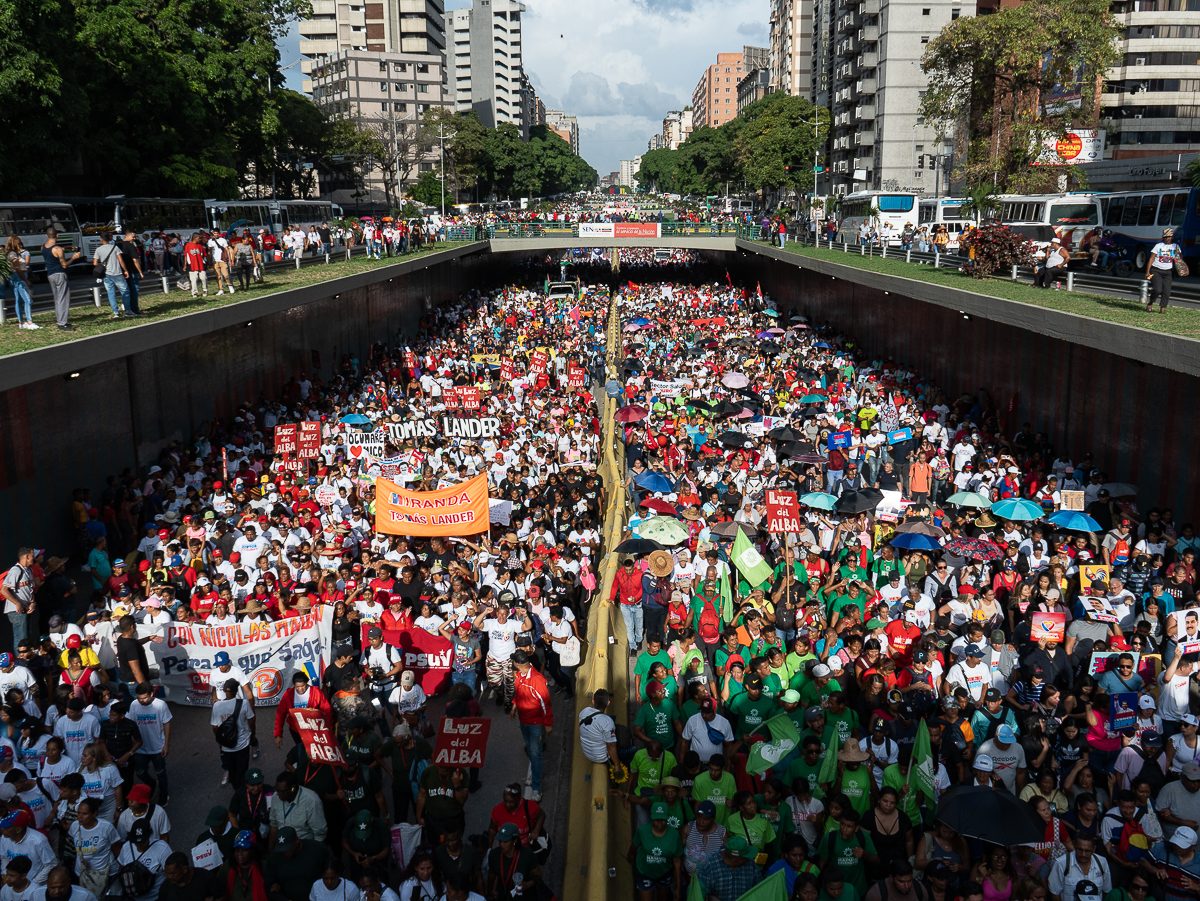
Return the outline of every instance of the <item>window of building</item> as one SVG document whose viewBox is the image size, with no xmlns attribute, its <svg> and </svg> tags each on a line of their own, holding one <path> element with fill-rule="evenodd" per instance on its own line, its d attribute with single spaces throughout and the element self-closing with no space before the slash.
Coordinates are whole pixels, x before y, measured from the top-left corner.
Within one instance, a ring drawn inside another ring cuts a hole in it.
<svg viewBox="0 0 1200 901">
<path fill-rule="evenodd" d="M 351 26 L 352 32 L 359 33 L 364 32 L 365 28 L 364 26 Z M 357 46 L 353 49 L 359 49 Z"/>
<path fill-rule="evenodd" d="M 396 112 L 407 112 L 407 103 L 396 103 L 395 108 Z"/>
<path fill-rule="evenodd" d="M 419 84 L 417 88 L 417 93 L 428 93 L 428 84 Z"/>
<path fill-rule="evenodd" d="M 951 20 L 955 20 L 960 17 L 961 13 L 961 9 L 952 9 L 951 14 Z"/>
<path fill-rule="evenodd" d="M 381 103 L 382 109 L 385 112 L 389 110 L 389 104 L 386 100 Z"/>
<path fill-rule="evenodd" d="M 380 90 L 385 93 L 388 92 L 388 81 L 380 81 Z"/>
<path fill-rule="evenodd" d="M 928 35 L 924 35 L 922 36 L 921 37 L 921 44 L 928 44 L 929 40 L 930 39 Z"/>
<path fill-rule="evenodd" d="M 394 72 L 402 73 L 407 72 L 407 64 L 402 62 L 394 63 L 393 68 Z"/>
<path fill-rule="evenodd" d="M 416 66 L 416 70 L 418 74 L 426 74 L 429 72 L 429 68 L 428 64 L 424 63 L 418 63 Z"/>
<path fill-rule="evenodd" d="M 379 63 L 379 72 L 387 72 L 387 64 L 385 60 L 381 60 Z"/>
<path fill-rule="evenodd" d="M 927 16 L 931 15 L 931 9 L 929 8 L 923 8 L 922 10 L 922 14 L 923 16 Z"/>
</svg>

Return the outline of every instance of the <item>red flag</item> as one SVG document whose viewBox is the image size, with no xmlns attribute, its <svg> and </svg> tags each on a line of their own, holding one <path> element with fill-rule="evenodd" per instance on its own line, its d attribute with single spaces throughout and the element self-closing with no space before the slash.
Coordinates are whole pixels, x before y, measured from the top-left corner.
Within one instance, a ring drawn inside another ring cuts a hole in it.
<svg viewBox="0 0 1200 901">
<path fill-rule="evenodd" d="M 728 269 L 726 273 L 727 282 L 730 287 L 732 287 L 732 281 Z"/>
<path fill-rule="evenodd" d="M 628 285 L 629 290 L 637 290 L 641 287 L 629 280 Z"/>
</svg>

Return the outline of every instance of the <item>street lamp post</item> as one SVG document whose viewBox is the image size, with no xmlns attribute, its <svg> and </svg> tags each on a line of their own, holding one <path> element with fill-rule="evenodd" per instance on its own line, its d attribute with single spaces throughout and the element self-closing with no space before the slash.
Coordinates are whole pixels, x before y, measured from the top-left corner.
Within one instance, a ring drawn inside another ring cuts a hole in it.
<svg viewBox="0 0 1200 901">
<path fill-rule="evenodd" d="M 444 221 L 445 217 L 445 194 L 444 171 L 444 139 L 448 137 L 452 138 L 456 136 L 456 132 L 445 133 L 445 124 L 440 122 L 439 127 L 440 167 L 440 174 L 441 216 Z"/>
</svg>

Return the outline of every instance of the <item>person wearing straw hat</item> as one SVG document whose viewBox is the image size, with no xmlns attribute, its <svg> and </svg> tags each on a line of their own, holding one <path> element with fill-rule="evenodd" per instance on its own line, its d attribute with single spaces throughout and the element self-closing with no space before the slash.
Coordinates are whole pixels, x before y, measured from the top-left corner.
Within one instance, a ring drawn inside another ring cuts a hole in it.
<svg viewBox="0 0 1200 901">
<path fill-rule="evenodd" d="M 671 578 L 675 570 L 675 560 L 668 551 L 656 550 L 651 553 L 647 561 L 648 572 L 642 578 L 644 616 L 644 629 L 646 635 L 663 635 L 666 630 L 666 621 L 672 590 Z"/>
</svg>

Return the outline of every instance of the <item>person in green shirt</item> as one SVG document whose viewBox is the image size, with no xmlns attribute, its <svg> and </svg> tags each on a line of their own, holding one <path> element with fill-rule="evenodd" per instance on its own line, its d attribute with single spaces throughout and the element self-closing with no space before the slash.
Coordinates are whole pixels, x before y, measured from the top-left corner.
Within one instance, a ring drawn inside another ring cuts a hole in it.
<svg viewBox="0 0 1200 901">
<path fill-rule="evenodd" d="M 663 688 L 665 697 L 676 703 L 678 696 L 678 683 L 669 668 L 660 661 L 656 660 L 650 664 L 649 681 L 643 684 L 643 700 L 647 700 L 650 687 L 657 683 Z"/>
<path fill-rule="evenodd" d="M 818 660 L 817 656 L 813 653 L 810 640 L 805 636 L 798 636 L 792 644 L 792 649 L 785 657 L 784 666 L 787 677 L 786 681 L 789 686 L 799 690 L 808 679 L 805 669 L 805 664 L 809 661 L 814 661 Z M 804 681 L 798 685 L 794 684 L 795 677 L 804 674 Z"/>
<path fill-rule="evenodd" d="M 725 673 L 723 678 L 720 699 L 722 704 L 728 705 L 745 690 L 744 684 L 745 664 L 742 657 L 738 654 L 733 654 L 728 657 L 725 668 Z"/>
<path fill-rule="evenodd" d="M 636 660 L 634 672 L 634 687 L 636 695 L 639 701 L 646 701 L 646 688 L 650 678 L 649 674 L 651 666 L 654 662 L 661 662 L 669 671 L 672 666 L 671 658 L 663 646 L 663 635 L 655 633 L 646 636 L 646 649 L 640 653 Z"/>
<path fill-rule="evenodd" d="M 734 799 L 734 808 L 725 824 L 728 834 L 743 836 L 756 852 L 756 863 L 763 867 L 767 862 L 767 858 L 776 854 L 778 850 L 778 833 L 774 826 L 759 812 L 758 806 L 753 794 L 747 791 L 738 791 Z"/>
<path fill-rule="evenodd" d="M 801 740 L 809 736 L 817 738 L 821 745 L 821 756 L 823 757 L 827 750 L 837 750 L 835 729 L 826 722 L 824 710 L 820 706 L 812 705 L 805 710 L 806 729 L 801 733 Z"/>
<path fill-rule="evenodd" d="M 763 791 L 754 796 L 759 812 L 775 829 L 782 842 L 782 837 L 795 831 L 795 823 L 790 809 L 785 804 L 786 787 L 780 778 L 773 778 L 764 784 Z"/>
<path fill-rule="evenodd" d="M 665 750 L 659 741 L 651 741 L 646 748 L 637 750 L 629 766 L 630 775 L 625 789 L 624 802 L 627 810 L 631 804 L 638 807 L 637 815 L 639 822 L 647 822 L 650 805 L 662 780 L 674 770 L 677 762 L 673 754 Z"/>
<path fill-rule="evenodd" d="M 873 784 L 870 768 L 864 765 L 869 759 L 869 755 L 859 748 L 857 739 L 847 738 L 838 754 L 838 766 L 837 777 L 831 792 L 843 794 L 848 798 L 853 809 L 861 816 L 870 808 Z"/>
<path fill-rule="evenodd" d="M 902 745 L 898 754 L 898 762 L 884 768 L 881 789 L 887 787 L 895 790 L 899 798 L 899 806 L 902 812 L 908 816 L 912 823 L 919 825 L 922 821 L 920 806 L 924 795 L 915 789 L 909 778 L 909 769 L 911 765 L 911 748 Z"/>
<path fill-rule="evenodd" d="M 380 767 L 381 750 L 384 742 L 382 736 L 376 731 L 369 728 L 369 722 L 365 717 L 357 716 L 350 719 L 348 731 L 344 739 L 348 759 L 352 762 L 374 768 L 377 772 Z"/>
<path fill-rule="evenodd" d="M 827 663 L 819 663 L 811 671 L 812 678 L 800 691 L 801 703 L 808 707 L 814 706 L 824 707 L 827 699 L 833 692 L 841 690 L 841 686 L 832 677 L 832 671 Z"/>
<path fill-rule="evenodd" d="M 658 789 L 659 797 L 667 806 L 668 816 L 668 825 L 681 831 L 685 824 L 694 818 L 692 809 L 687 800 L 681 796 L 681 782 L 676 776 L 665 776 Z"/>
<path fill-rule="evenodd" d="M 345 825 L 342 835 L 342 846 L 354 863 L 361 867 L 386 865 L 386 861 L 391 853 L 390 827 L 384 819 L 372 816 L 370 811 L 365 809 L 360 811 Z"/>
<path fill-rule="evenodd" d="M 866 596 L 861 590 L 860 581 L 856 580 L 838 582 L 826 591 L 832 591 L 842 586 L 846 587 L 845 593 L 835 594 L 830 598 L 827 610 L 830 627 L 834 627 L 840 619 L 846 616 L 845 608 L 854 607 L 858 609 L 860 618 L 865 614 Z"/>
<path fill-rule="evenodd" d="M 853 885 L 847 882 L 837 867 L 828 867 L 821 875 L 821 891 L 816 901 L 859 901 L 860 895 Z"/>
<path fill-rule="evenodd" d="M 674 749 L 677 735 L 683 730 L 678 710 L 672 700 L 667 699 L 665 687 L 660 683 L 652 681 L 647 690 L 648 701 L 640 707 L 634 722 L 634 737 L 647 745 L 652 739 L 661 742 L 664 748 L 670 751 Z"/>
<path fill-rule="evenodd" d="M 826 723 L 834 728 L 837 734 L 837 746 L 843 746 L 848 738 L 860 739 L 860 725 L 858 713 L 846 706 L 844 692 L 836 691 L 829 695 L 825 715 Z"/>
<path fill-rule="evenodd" d="M 687 684 L 685 690 L 686 697 L 679 709 L 679 720 L 682 727 L 691 717 L 700 712 L 700 704 L 705 699 L 711 698 L 712 694 L 709 684 L 705 682 L 694 681 Z"/>
<path fill-rule="evenodd" d="M 723 827 L 729 816 L 733 798 L 736 793 L 736 783 L 733 776 L 725 771 L 726 760 L 723 754 L 715 754 L 710 759 L 707 771 L 697 776 L 692 793 L 692 800 L 698 803 L 711 800 L 716 808 L 716 820 Z"/>
<path fill-rule="evenodd" d="M 821 798 L 823 794 L 818 782 L 818 777 L 822 764 L 822 746 L 820 740 L 813 736 L 802 737 L 802 756 L 791 764 L 787 769 L 784 775 L 785 782 L 789 785 L 793 784 L 797 779 L 803 779 L 807 782 L 814 797 Z"/>
<path fill-rule="evenodd" d="M 737 630 L 728 626 L 722 633 L 721 645 L 714 651 L 713 664 L 718 680 L 722 680 L 727 670 L 728 661 L 732 657 L 737 657 L 744 666 L 745 661 L 740 652 L 740 647 Z"/>
<path fill-rule="evenodd" d="M 649 824 L 643 825 L 636 830 L 627 857 L 635 870 L 635 886 L 639 901 L 654 901 L 657 893 L 675 887 L 675 897 L 679 899 L 682 886 L 682 864 L 684 847 L 679 830 L 669 826 L 667 805 L 660 800 L 651 805 Z"/>
<path fill-rule="evenodd" d="M 875 577 L 875 587 L 879 588 L 890 582 L 892 573 L 897 573 L 897 580 L 902 577 L 901 563 L 896 557 L 892 546 L 888 544 L 882 548 L 882 555 L 872 563 L 871 570 Z"/>
<path fill-rule="evenodd" d="M 877 866 L 879 861 L 875 846 L 869 835 L 860 827 L 861 815 L 853 808 L 842 812 L 839 828 L 820 839 L 816 850 L 817 858 L 823 870 L 829 866 L 840 871 L 847 886 L 855 888 L 856 897 L 860 898 L 866 893 L 868 886 L 866 871 L 867 866 Z"/>
<path fill-rule="evenodd" d="M 786 680 L 785 656 L 782 649 L 773 646 L 767 649 L 766 655 L 757 662 L 755 669 L 762 678 L 764 683 L 764 693 L 773 698 L 777 698 L 783 691 Z"/>
<path fill-rule="evenodd" d="M 743 740 L 747 740 L 750 735 L 776 712 L 776 705 L 773 699 L 764 695 L 762 678 L 755 673 L 746 678 L 744 685 L 745 690 L 730 701 L 727 710 L 729 714 L 736 716 L 735 735 Z"/>
</svg>

